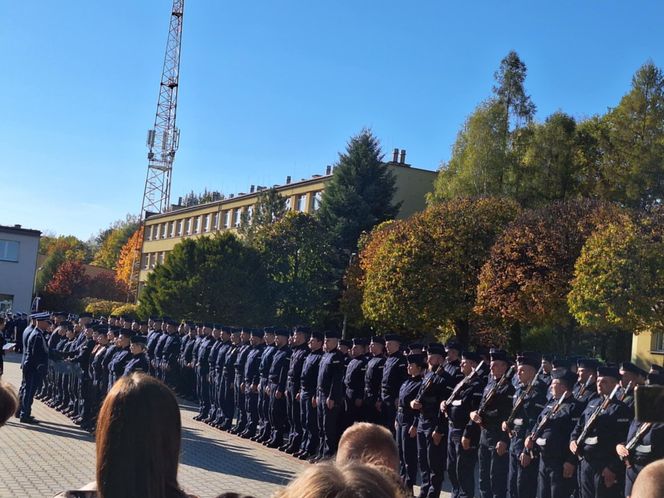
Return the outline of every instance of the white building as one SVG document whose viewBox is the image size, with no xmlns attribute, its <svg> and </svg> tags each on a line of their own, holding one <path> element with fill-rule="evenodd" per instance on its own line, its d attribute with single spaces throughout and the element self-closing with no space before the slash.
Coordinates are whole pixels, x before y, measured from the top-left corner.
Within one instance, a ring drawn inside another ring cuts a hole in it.
<svg viewBox="0 0 664 498">
<path fill-rule="evenodd" d="M 30 312 L 35 278 L 39 244 L 41 232 L 37 230 L 23 229 L 20 224 L 12 227 L 0 225 L 0 311 L 11 310 L 18 312 Z"/>
</svg>

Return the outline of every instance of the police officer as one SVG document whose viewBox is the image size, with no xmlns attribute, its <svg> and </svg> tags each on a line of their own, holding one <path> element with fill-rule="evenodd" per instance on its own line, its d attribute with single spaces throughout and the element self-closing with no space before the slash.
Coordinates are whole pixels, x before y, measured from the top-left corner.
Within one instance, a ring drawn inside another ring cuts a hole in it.
<svg viewBox="0 0 664 498">
<path fill-rule="evenodd" d="M 624 488 L 624 466 L 615 452 L 616 445 L 626 440 L 631 414 L 629 408 L 615 397 L 609 398 L 619 384 L 619 369 L 612 367 L 597 367 L 598 394 L 589 401 L 570 437 L 570 451 L 580 457 L 579 470 L 579 498 L 621 497 Z M 578 440 L 588 422 L 592 417 L 596 421 L 588 431 L 584 440 Z M 605 400 L 609 405 L 603 410 L 601 406 Z"/>
<path fill-rule="evenodd" d="M 132 334 L 130 329 L 121 329 L 118 337 L 116 340 L 116 348 L 108 365 L 109 375 L 109 379 L 108 388 L 111 389 L 114 384 L 123 374 L 125 366 L 131 358 L 130 345 L 130 339 L 133 334 Z"/>
<path fill-rule="evenodd" d="M 22 393 L 20 413 L 19 420 L 23 423 L 34 424 L 39 422 L 31 415 L 31 409 L 34 397 L 40 387 L 47 370 L 48 362 L 48 348 L 44 334 L 44 331 L 51 323 L 48 313 L 42 313 L 34 317 L 36 321 L 36 326 L 30 334 L 28 340 L 22 365 L 23 378 L 25 385 L 24 391 Z"/>
<path fill-rule="evenodd" d="M 259 421 L 258 404 L 259 393 L 261 357 L 266 347 L 264 340 L 264 331 L 261 329 L 251 329 L 250 343 L 251 347 L 246 360 L 245 369 L 245 377 L 244 384 L 247 421 L 246 427 L 240 436 L 247 439 L 255 436 Z"/>
<path fill-rule="evenodd" d="M 588 402 L 598 396 L 596 383 L 598 362 L 594 359 L 588 358 L 582 358 L 577 360 L 576 364 L 577 368 L 577 382 L 575 386 L 573 394 L 579 403 L 579 406 L 587 406 Z"/>
<path fill-rule="evenodd" d="M 385 339 L 381 336 L 373 336 L 369 345 L 370 358 L 367 363 L 365 375 L 364 410 L 365 421 L 377 424 L 382 424 L 381 413 L 381 389 L 384 366 L 386 359 L 384 352 L 385 346 Z"/>
<path fill-rule="evenodd" d="M 181 357 L 181 365 L 182 363 L 181 376 L 182 379 L 181 386 L 182 393 L 185 398 L 191 400 L 195 398 L 195 392 L 196 380 L 194 368 L 194 352 L 197 337 L 196 328 L 193 324 L 188 324 L 186 338 L 183 342 Z"/>
<path fill-rule="evenodd" d="M 287 416 L 286 399 L 285 395 L 288 371 L 290 364 L 291 351 L 288 345 L 290 333 L 287 329 L 277 329 L 275 332 L 275 341 L 276 351 L 273 356 L 268 377 L 268 392 L 270 397 L 269 410 L 269 414 L 271 429 L 271 435 L 269 440 L 264 443 L 269 447 L 274 448 L 280 447 L 283 443 L 284 435 L 286 430 Z"/>
<path fill-rule="evenodd" d="M 296 453 L 300 447 L 303 435 L 303 428 L 301 422 L 300 403 L 297 397 L 300 390 L 300 384 L 303 365 L 306 358 L 309 352 L 307 341 L 311 332 L 310 328 L 306 326 L 296 326 L 293 330 L 291 349 L 292 351 L 288 373 L 286 394 L 287 404 L 287 414 L 290 431 L 287 439 L 283 445 L 279 447 L 280 451 L 284 451 L 290 454 Z"/>
<path fill-rule="evenodd" d="M 149 327 L 147 347 L 147 352 L 150 363 L 150 375 L 157 376 L 157 368 L 155 357 L 155 350 L 162 334 L 162 319 L 157 316 L 151 316 L 149 322 Z M 110 322 L 108 326 L 112 326 Z"/>
<path fill-rule="evenodd" d="M 364 409 L 363 401 L 365 390 L 365 379 L 367 364 L 366 349 L 369 343 L 366 338 L 353 338 L 350 353 L 351 359 L 345 370 L 344 380 L 345 402 L 345 419 L 342 425 L 343 428 L 349 427 L 355 422 L 364 420 Z"/>
<path fill-rule="evenodd" d="M 232 428 L 233 424 L 233 420 L 236 412 L 235 399 L 235 367 L 241 343 L 240 338 L 240 330 L 233 327 L 229 329 L 231 344 L 225 355 L 221 381 L 223 391 L 221 408 L 223 419 L 216 427 L 222 430 L 228 430 Z"/>
<path fill-rule="evenodd" d="M 133 334 L 130 339 L 130 350 L 131 356 L 124 367 L 123 376 L 129 375 L 135 372 L 142 372 L 147 373 L 149 369 L 149 363 L 146 352 L 147 346 L 147 337 L 139 334 Z"/>
<path fill-rule="evenodd" d="M 233 434 L 238 434 L 244 431 L 247 423 L 246 402 L 244 389 L 245 369 L 246 362 L 250 349 L 250 329 L 241 329 L 240 336 L 240 343 L 237 354 L 235 366 L 235 379 L 234 383 L 235 393 L 235 407 L 237 415 L 236 425 L 228 431 Z"/>
<path fill-rule="evenodd" d="M 208 358 L 208 367 L 210 410 L 207 418 L 202 421 L 211 425 L 215 422 L 217 415 L 221 409 L 218 404 L 216 395 L 218 388 L 217 383 L 218 379 L 216 375 L 216 365 L 220 350 L 223 344 L 222 333 L 223 335 L 223 328 L 220 324 L 213 323 L 211 337 L 212 335 L 212 344 Z"/>
<path fill-rule="evenodd" d="M 470 413 L 470 419 L 481 427 L 479 450 L 479 481 L 481 498 L 504 498 L 507 494 L 507 483 L 509 463 L 509 437 L 501 428 L 502 421 L 506 420 L 511 412 L 512 400 L 515 390 L 510 377 L 506 381 L 500 382 L 508 374 L 509 361 L 505 351 L 498 349 L 490 349 L 490 374 L 479 409 Z"/>
<path fill-rule="evenodd" d="M 406 489 L 411 495 L 418 473 L 418 453 L 417 442 L 418 410 L 413 409 L 411 405 L 418 395 L 422 382 L 422 376 L 427 367 L 426 356 L 422 354 L 408 354 L 407 359 L 407 372 L 409 376 L 400 387 L 397 402 L 397 413 L 395 423 L 395 431 L 400 463 L 400 475 Z"/>
<path fill-rule="evenodd" d="M 94 327 L 91 321 L 85 320 L 85 331 L 82 335 L 85 339 L 78 348 L 75 355 L 69 359 L 70 362 L 79 366 L 81 373 L 78 395 L 79 403 L 79 409 L 73 422 L 85 430 L 92 430 L 92 403 L 94 398 L 91 378 L 89 369 L 93 351 L 96 345 L 96 341 L 93 337 L 95 333 Z"/>
<path fill-rule="evenodd" d="M 524 353 L 517 357 L 517 373 L 518 383 L 511 412 L 508 420 L 503 422 L 502 428 L 511 438 L 510 446 L 509 489 L 511 498 L 535 498 L 537 488 L 538 470 L 539 462 L 524 451 L 525 439 L 532 431 L 540 414 L 544 408 L 547 402 L 546 386 L 538 381 L 538 375 L 542 360 L 533 353 L 529 354 Z"/>
<path fill-rule="evenodd" d="M 264 327 L 264 338 L 265 348 L 262 354 L 259 369 L 260 377 L 258 397 L 258 405 L 259 423 L 256 435 L 250 439 L 254 441 L 265 442 L 271 437 L 271 429 L 269 417 L 269 383 L 268 379 L 273 357 L 276 351 L 274 330 L 274 327 Z"/>
<path fill-rule="evenodd" d="M 637 386 L 645 385 L 648 373 L 629 361 L 627 361 L 622 363 L 619 372 L 621 376 L 620 384 L 622 390 L 619 398 L 634 412 L 634 391 Z"/>
<path fill-rule="evenodd" d="M 452 498 L 474 498 L 475 484 L 475 471 L 480 435 L 479 425 L 470 422 L 470 413 L 478 409 L 482 398 L 485 383 L 485 379 L 478 368 L 481 358 L 478 353 L 465 351 L 461 354 L 460 371 L 463 376 L 461 387 L 454 386 L 453 391 L 446 399 L 441 402 L 441 411 L 447 415 L 448 424 L 447 457 L 447 468 L 452 488 Z"/>
<path fill-rule="evenodd" d="M 210 366 L 210 388 L 211 410 L 208 419 L 210 425 L 219 428 L 224 422 L 225 417 L 224 412 L 224 400 L 225 402 L 223 379 L 223 367 L 225 363 L 227 354 L 233 346 L 231 339 L 231 328 L 225 326 L 217 325 L 219 332 L 219 338 L 213 347 L 208 362 Z"/>
<path fill-rule="evenodd" d="M 407 361 L 401 350 L 402 339 L 397 335 L 393 334 L 385 335 L 387 356 L 384 366 L 381 384 L 381 402 L 379 406 L 382 416 L 383 424 L 395 434 L 394 424 L 396 416 L 396 402 L 401 385 L 407 377 Z"/>
<path fill-rule="evenodd" d="M 176 387 L 179 374 L 179 366 L 178 362 L 181 340 L 177 330 L 178 325 L 175 320 L 168 318 L 164 318 L 164 323 L 166 327 L 166 333 L 160 357 L 160 363 L 162 374 L 162 381 L 172 388 Z M 158 343 L 157 349 L 160 349 Z"/>
<path fill-rule="evenodd" d="M 195 420 L 204 420 L 208 417 L 210 409 L 209 384 L 209 366 L 208 359 L 213 343 L 213 339 L 211 335 L 212 331 L 212 323 L 207 322 L 203 324 L 201 340 L 198 346 L 196 360 L 196 370 L 197 396 L 199 400 L 199 411 L 197 415 L 192 418 Z"/>
<path fill-rule="evenodd" d="M 318 454 L 319 442 L 318 420 L 316 404 L 318 374 L 319 370 L 320 361 L 323 355 L 323 345 L 324 337 L 322 333 L 316 332 L 312 332 L 308 344 L 310 352 L 305 359 L 302 369 L 300 384 L 299 400 L 300 404 L 301 424 L 303 428 L 303 435 L 300 450 L 293 455 L 302 460 L 307 460 Z"/>
<path fill-rule="evenodd" d="M 319 441 L 319 450 L 317 456 L 312 458 L 310 462 L 314 463 L 323 459 L 332 457 L 336 452 L 340 436 L 339 428 L 341 411 L 344 398 L 343 389 L 344 357 L 338 347 L 340 335 L 337 331 L 326 331 L 324 342 L 324 353 L 320 361 L 317 382 L 317 393 L 316 402 L 318 419 Z"/>
</svg>

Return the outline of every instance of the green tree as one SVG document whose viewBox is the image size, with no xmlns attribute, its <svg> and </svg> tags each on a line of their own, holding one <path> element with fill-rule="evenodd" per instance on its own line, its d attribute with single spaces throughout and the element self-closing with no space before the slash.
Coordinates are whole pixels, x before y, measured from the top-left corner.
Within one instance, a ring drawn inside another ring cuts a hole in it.
<svg viewBox="0 0 664 498">
<path fill-rule="evenodd" d="M 570 310 L 580 324 L 592 330 L 616 328 L 624 331 L 637 333 L 647 330 L 664 329 L 664 276 L 662 272 L 664 265 L 664 241 L 661 226 L 662 210 L 651 215 L 642 217 L 637 221 L 626 215 L 600 228 L 588 238 L 575 265 L 574 278 L 570 292 L 567 298 Z M 657 216 L 659 223 L 653 221 Z"/>
<path fill-rule="evenodd" d="M 40 237 L 39 249 L 39 253 L 43 255 L 49 256 L 56 252 L 63 252 L 66 260 L 76 260 L 84 263 L 88 263 L 92 256 L 90 247 L 84 242 L 73 236 L 49 236 L 48 235 Z"/>
<path fill-rule="evenodd" d="M 150 273 L 140 297 L 139 313 L 142 317 L 155 313 L 181 318 L 251 325 L 261 325 L 272 319 L 272 309 L 269 294 L 269 281 L 258 251 L 243 244 L 231 232 L 223 232 L 211 238 L 206 236 L 195 239 L 185 239 L 174 247 L 165 260 Z"/>
<path fill-rule="evenodd" d="M 301 322 L 322 327 L 336 304 L 336 283 L 338 279 L 335 269 L 335 252 L 327 240 L 320 224 L 312 215 L 290 212 L 280 220 L 265 226 L 255 236 L 255 246 L 259 251 L 272 284 L 272 293 L 276 310 L 277 319 L 280 324 L 291 326 Z"/>
<path fill-rule="evenodd" d="M 515 51 L 510 51 L 502 60 L 498 70 L 493 74 L 497 84 L 492 88 L 497 101 L 504 109 L 504 131 L 506 138 L 510 131 L 510 121 L 516 129 L 524 123 L 530 123 L 535 115 L 536 107 L 530 97 L 526 92 L 524 86 L 527 73 L 527 69 L 525 64 L 519 57 Z"/>
<path fill-rule="evenodd" d="M 401 205 L 393 203 L 393 198 L 396 191 L 395 179 L 385 165 L 378 140 L 370 131 L 365 129 L 350 139 L 347 145 L 346 152 L 340 155 L 332 178 L 323 192 L 321 206 L 317 214 L 325 230 L 329 233 L 334 244 L 348 253 L 355 251 L 361 233 L 386 220 L 395 218 Z"/>
<path fill-rule="evenodd" d="M 139 220 L 136 216 L 127 215 L 126 219 L 114 222 L 108 229 L 102 230 L 94 240 L 95 250 L 92 264 L 98 266 L 110 269 L 115 269 L 124 245 L 139 227 Z"/>
<path fill-rule="evenodd" d="M 280 195 L 278 191 L 274 187 L 262 191 L 258 194 L 256 203 L 251 214 L 245 209 L 241 215 L 241 222 L 240 233 L 250 242 L 258 231 L 282 219 L 288 211 L 287 204 L 287 199 Z"/>
<path fill-rule="evenodd" d="M 514 201 L 496 198 L 461 199 L 436 205 L 408 219 L 376 230 L 379 244 L 367 243 L 360 256 L 365 275 L 362 307 L 366 318 L 376 323 L 379 328 L 397 330 L 403 333 L 418 335 L 435 331 L 452 330 L 460 341 L 467 345 L 470 339 L 474 316 L 473 311 L 480 269 L 488 257 L 494 241 L 520 210 Z"/>
</svg>

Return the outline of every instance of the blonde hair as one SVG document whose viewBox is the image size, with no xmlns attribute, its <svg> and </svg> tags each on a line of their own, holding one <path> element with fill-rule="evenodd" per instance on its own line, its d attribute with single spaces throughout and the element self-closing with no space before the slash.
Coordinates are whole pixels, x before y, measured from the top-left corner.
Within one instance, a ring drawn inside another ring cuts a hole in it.
<svg viewBox="0 0 664 498">
<path fill-rule="evenodd" d="M 273 498 L 406 498 L 406 494 L 399 485 L 391 470 L 371 465 L 355 462 L 355 463 L 338 466 L 331 463 L 318 464 L 306 470 L 285 488 L 275 494 Z"/>
<path fill-rule="evenodd" d="M 396 472 L 399 472 L 399 458 L 397 445 L 390 431 L 385 427 L 365 422 L 358 422 L 349 427 L 341 436 L 336 457 L 336 462 L 341 465 L 354 461 L 387 467 Z"/>
</svg>

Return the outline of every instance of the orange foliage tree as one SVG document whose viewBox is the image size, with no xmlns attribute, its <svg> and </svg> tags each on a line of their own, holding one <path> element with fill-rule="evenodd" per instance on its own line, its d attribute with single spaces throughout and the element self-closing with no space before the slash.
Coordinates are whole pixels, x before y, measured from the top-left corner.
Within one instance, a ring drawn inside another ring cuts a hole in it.
<svg viewBox="0 0 664 498">
<path fill-rule="evenodd" d="M 116 280 L 127 286 L 130 292 L 136 290 L 138 282 L 138 270 L 140 263 L 140 252 L 143 240 L 143 229 L 139 227 L 129 238 L 122 248 L 116 265 L 115 274 Z"/>
</svg>

